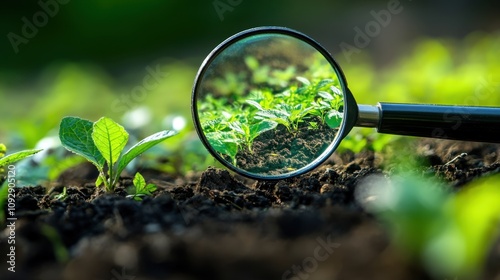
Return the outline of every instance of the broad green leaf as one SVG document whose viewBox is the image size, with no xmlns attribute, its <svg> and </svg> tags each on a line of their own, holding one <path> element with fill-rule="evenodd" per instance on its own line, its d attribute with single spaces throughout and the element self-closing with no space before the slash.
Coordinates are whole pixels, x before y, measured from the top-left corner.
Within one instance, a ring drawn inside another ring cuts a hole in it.
<svg viewBox="0 0 500 280">
<path fill-rule="evenodd" d="M 134 175 L 133 184 L 135 188 L 131 190 L 131 194 L 127 195 L 127 197 L 132 198 L 137 201 L 141 201 L 143 196 L 149 196 L 157 189 L 156 185 L 152 184 L 147 184 L 146 186 L 146 182 L 143 176 L 138 172 Z"/>
<path fill-rule="evenodd" d="M 339 112 L 335 110 L 331 110 L 327 115 L 325 120 L 329 127 L 332 128 L 337 128 L 341 125 L 342 121 L 342 113 Z"/>
<path fill-rule="evenodd" d="M 332 86 L 331 89 L 334 93 L 335 94 L 342 96 L 343 94 L 341 90 L 334 86 Z"/>
<path fill-rule="evenodd" d="M 154 184 L 150 184 L 152 183 L 148 184 L 147 184 L 145 188 L 145 191 L 149 194 L 150 194 L 155 191 L 157 190 L 157 186 Z"/>
<path fill-rule="evenodd" d="M 128 140 L 128 134 L 123 127 L 115 122 L 109 118 L 103 117 L 94 123 L 93 127 L 92 138 L 97 148 L 103 156 L 108 163 L 110 169 L 112 166 L 118 159 Z"/>
<path fill-rule="evenodd" d="M 299 77 L 301 76 L 295 78 L 302 83 L 307 86 L 310 86 L 311 84 L 311 83 L 307 78 L 303 77 Z"/>
<path fill-rule="evenodd" d="M 246 100 L 245 102 L 250 105 L 251 105 L 260 111 L 263 111 L 264 110 L 261 105 L 257 102 L 252 100 Z"/>
<path fill-rule="evenodd" d="M 233 122 L 229 124 L 229 127 L 233 130 L 241 134 L 245 134 L 244 130 L 242 129 L 241 124 L 240 124 L 236 122 Z"/>
<path fill-rule="evenodd" d="M 14 153 L 6 156 L 0 159 L 0 167 L 5 166 L 23 159 L 37 153 L 41 151 L 43 149 L 37 149 L 35 150 L 27 150 Z"/>
<path fill-rule="evenodd" d="M 271 121 L 265 121 L 265 120 L 250 126 L 250 130 L 251 138 L 252 141 L 261 134 L 272 129 L 277 128 L 275 127 L 279 124 L 277 122 Z"/>
<path fill-rule="evenodd" d="M 326 99 L 327 100 L 332 100 L 334 99 L 332 95 L 329 93 L 324 91 L 320 91 L 319 90 L 318 95 Z"/>
<path fill-rule="evenodd" d="M 318 90 L 321 89 L 326 86 L 333 83 L 335 81 L 331 79 L 324 79 L 322 80 L 316 85 L 316 89 Z"/>
<path fill-rule="evenodd" d="M 238 145 L 233 141 L 225 141 L 218 139 L 209 139 L 210 146 L 216 151 L 221 154 L 229 156 L 233 161 L 234 162 L 236 155 L 238 152 Z"/>
<path fill-rule="evenodd" d="M 177 132 L 169 130 L 164 130 L 166 131 L 161 131 L 150 136 L 142 140 L 136 144 L 123 154 L 118 163 L 116 175 L 119 176 L 126 166 L 136 157 L 152 147 L 156 145 L 164 140 L 173 136 L 177 134 Z"/>
<path fill-rule="evenodd" d="M 82 156 L 95 165 L 101 171 L 106 161 L 95 145 L 92 138 L 93 127 L 93 123 L 87 120 L 75 117 L 64 117 L 61 122 L 59 132 L 59 137 L 62 144 L 65 148 L 72 152 Z"/>
<path fill-rule="evenodd" d="M 136 194 L 137 192 L 137 190 L 143 190 L 146 185 L 146 183 L 144 177 L 138 172 L 137 172 L 134 177 L 133 181 L 133 185 L 134 185 L 136 189 Z"/>
</svg>

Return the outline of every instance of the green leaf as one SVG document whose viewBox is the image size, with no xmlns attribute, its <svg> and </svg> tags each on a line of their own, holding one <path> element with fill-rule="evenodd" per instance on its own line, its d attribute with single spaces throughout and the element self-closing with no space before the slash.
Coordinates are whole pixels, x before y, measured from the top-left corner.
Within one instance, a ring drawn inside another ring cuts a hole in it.
<svg viewBox="0 0 500 280">
<path fill-rule="evenodd" d="M 147 194 L 150 194 L 155 191 L 157 190 L 157 186 L 153 184 L 147 184 L 145 188 L 145 191 L 149 193 Z"/>
<path fill-rule="evenodd" d="M 147 184 L 146 186 L 146 182 L 143 176 L 138 172 L 137 172 L 134 177 L 133 181 L 134 189 L 129 190 L 129 195 L 127 195 L 128 198 L 132 198 L 137 201 L 141 201 L 143 196 L 149 196 L 157 189 L 156 185 L 152 184 Z"/>
<path fill-rule="evenodd" d="M 321 89 L 330 84 L 334 83 L 334 80 L 330 79 L 325 79 L 321 80 L 318 84 L 317 82 L 316 88 L 317 90 Z"/>
<path fill-rule="evenodd" d="M 259 63 L 257 59 L 255 57 L 251 56 L 247 56 L 246 58 L 245 56 L 245 63 L 249 69 L 256 71 L 259 67 Z"/>
<path fill-rule="evenodd" d="M 341 90 L 334 86 L 332 86 L 331 89 L 334 93 L 335 94 L 342 96 L 343 94 Z"/>
<path fill-rule="evenodd" d="M 99 175 L 95 182 L 95 186 L 98 187 L 102 184 L 104 183 L 104 178 L 100 175 Z"/>
<path fill-rule="evenodd" d="M 334 99 L 332 95 L 332 94 L 329 93 L 324 91 L 319 91 L 318 94 L 320 96 L 327 100 L 332 100 Z"/>
<path fill-rule="evenodd" d="M 102 170 L 105 162 L 104 158 L 95 145 L 92 139 L 93 123 L 87 120 L 75 117 L 64 117 L 61 122 L 59 132 L 59 137 L 62 144 L 66 149 L 81 156 L 82 156 L 92 163 L 100 170 Z"/>
<path fill-rule="evenodd" d="M 329 127 L 334 129 L 337 128 L 341 125 L 342 121 L 342 117 L 343 117 L 342 113 L 339 112 L 335 110 L 332 110 L 328 112 L 328 113 L 325 120 Z"/>
<path fill-rule="evenodd" d="M 274 129 L 278 124 L 279 123 L 272 121 L 268 121 L 264 120 L 256 124 L 250 126 L 250 130 L 251 139 L 252 141 L 261 134 L 267 131 Z"/>
<path fill-rule="evenodd" d="M 133 184 L 136 188 L 136 193 L 138 193 L 137 189 L 138 190 L 142 190 L 146 186 L 146 182 L 143 176 L 138 172 L 135 175 L 133 180 Z"/>
<path fill-rule="evenodd" d="M 38 149 L 34 150 L 27 150 L 14 153 L 6 156 L 0 159 L 0 167 L 5 166 L 18 161 L 25 158 L 37 153 L 41 151 L 43 149 Z"/>
<path fill-rule="evenodd" d="M 261 105 L 257 102 L 252 100 L 246 100 L 245 102 L 250 105 L 251 105 L 260 111 L 263 111 L 264 110 Z"/>
<path fill-rule="evenodd" d="M 136 157 L 152 147 L 166 139 L 172 137 L 178 133 L 174 131 L 167 130 L 161 131 L 150 136 L 142 140 L 136 144 L 123 154 L 118 163 L 117 172 L 115 173 L 119 176 L 126 166 Z"/>
<path fill-rule="evenodd" d="M 239 141 L 236 137 L 235 139 L 233 134 L 228 132 L 213 132 L 208 134 L 207 132 L 206 137 L 211 147 L 217 152 L 224 155 L 229 156 L 235 163 L 235 157 L 238 152 Z"/>
<path fill-rule="evenodd" d="M 295 78 L 302 83 L 307 86 L 310 86 L 311 84 L 311 83 L 307 78 L 298 76 L 298 77 Z"/>
<path fill-rule="evenodd" d="M 103 117 L 93 124 L 93 128 L 92 137 L 93 141 L 100 152 L 108 163 L 108 167 L 112 169 L 112 166 L 118 159 L 128 140 L 128 134 L 123 127 L 115 122 L 109 118 Z"/>
</svg>

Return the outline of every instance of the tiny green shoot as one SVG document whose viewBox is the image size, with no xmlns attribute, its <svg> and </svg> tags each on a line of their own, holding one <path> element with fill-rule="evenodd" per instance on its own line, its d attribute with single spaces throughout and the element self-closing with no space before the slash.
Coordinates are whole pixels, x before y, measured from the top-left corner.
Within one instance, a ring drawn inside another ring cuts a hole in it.
<svg viewBox="0 0 500 280">
<path fill-rule="evenodd" d="M 167 130 L 156 133 L 140 141 L 125 152 L 122 152 L 128 140 L 129 135 L 122 126 L 118 124 L 109 118 L 104 117 L 93 123 L 90 121 L 76 117 L 65 117 L 61 122 L 59 131 L 59 135 L 62 145 L 68 150 L 82 156 L 95 165 L 99 172 L 99 176 L 96 181 L 96 187 L 104 184 L 106 191 L 113 191 L 121 173 L 125 168 L 133 159 L 162 141 L 176 134 L 174 131 Z"/>
<path fill-rule="evenodd" d="M 5 145 L 0 143 L 0 167 L 6 166 L 10 164 L 14 163 L 28 157 L 33 155 L 41 151 L 42 149 L 23 150 L 6 156 L 5 155 L 7 149 L 6 149 Z"/>
<path fill-rule="evenodd" d="M 54 197 L 56 200 L 63 201 L 68 197 L 67 193 L 67 189 L 68 188 L 64 187 L 62 193 L 55 195 Z"/>
<path fill-rule="evenodd" d="M 151 196 L 154 191 L 156 191 L 157 187 L 156 185 L 152 184 L 147 184 L 143 176 L 138 172 L 137 172 L 134 177 L 133 182 L 134 188 L 133 188 L 129 191 L 129 195 L 127 195 L 128 198 L 132 198 L 137 201 L 141 201 L 145 196 Z"/>
</svg>

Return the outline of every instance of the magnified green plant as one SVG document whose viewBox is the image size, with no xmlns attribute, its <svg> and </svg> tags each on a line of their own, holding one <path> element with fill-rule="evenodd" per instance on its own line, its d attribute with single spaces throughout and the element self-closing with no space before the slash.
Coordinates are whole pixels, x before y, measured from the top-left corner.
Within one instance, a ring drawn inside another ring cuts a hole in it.
<svg viewBox="0 0 500 280">
<path fill-rule="evenodd" d="M 61 122 L 59 131 L 59 135 L 62 145 L 70 151 L 82 156 L 97 167 L 100 174 L 96 182 L 96 187 L 104 184 L 106 191 L 113 191 L 114 187 L 118 180 L 121 173 L 130 162 L 136 157 L 150 148 L 168 138 L 176 134 L 176 132 L 167 130 L 156 133 L 142 140 L 123 153 L 122 152 L 128 140 L 129 135 L 124 128 L 109 118 L 103 117 L 94 123 L 77 117 L 65 117 Z"/>
<path fill-rule="evenodd" d="M 333 85 L 334 81 L 330 79 L 325 79 L 321 80 L 316 83 L 312 83 L 307 79 L 303 77 L 296 77 L 305 86 L 299 87 L 293 87 L 280 94 L 276 94 L 276 98 L 280 102 L 275 104 L 267 100 L 268 96 L 259 99 L 259 102 L 252 100 L 245 101 L 259 111 L 255 114 L 257 119 L 268 120 L 285 126 L 289 132 L 293 133 L 299 129 L 300 124 L 307 121 L 313 123 L 317 120 L 310 118 L 315 115 L 320 119 L 321 123 L 326 123 L 332 128 L 338 128 L 342 121 L 342 113 L 339 111 L 343 109 L 343 96 L 341 91 Z M 325 88 L 332 92 L 324 91 Z M 260 104 L 265 103 L 265 107 Z"/>
<path fill-rule="evenodd" d="M 314 110 L 312 114 L 317 116 L 323 121 L 331 128 L 338 128 L 342 121 L 343 116 L 341 110 L 343 110 L 343 94 L 339 89 L 332 85 L 331 89 L 333 94 L 329 92 L 325 91 L 319 91 L 318 94 L 321 98 L 317 102 L 313 102 L 313 106 Z"/>
<path fill-rule="evenodd" d="M 146 184 L 146 182 L 143 176 L 138 172 L 137 172 L 134 177 L 133 182 L 134 188 L 129 189 L 129 195 L 126 197 L 131 198 L 137 201 L 141 201 L 145 196 L 151 196 L 154 191 L 156 191 L 157 187 L 156 185 L 149 183 L 151 184 Z"/>
<path fill-rule="evenodd" d="M 243 152 L 254 153 L 254 143 L 263 133 L 283 128 L 293 136 L 304 130 L 324 129 L 329 127 L 337 130 L 342 121 L 343 101 L 339 83 L 331 66 L 320 56 L 315 56 L 311 58 L 323 61 L 319 63 L 313 63 L 314 69 L 308 68 L 309 61 L 306 69 L 299 73 L 294 65 L 283 69 L 279 67 L 282 61 L 268 61 L 264 58 L 259 61 L 255 56 L 249 55 L 244 58 L 246 70 L 242 69 L 235 70 L 226 68 L 221 70 L 220 77 L 231 77 L 227 72 L 237 75 L 249 77 L 238 82 L 245 85 L 228 93 L 226 86 L 209 88 L 214 92 L 206 92 L 203 97 L 198 100 L 198 109 L 200 122 L 205 136 L 212 148 L 235 165 L 238 153 Z M 221 78 L 214 78 L 218 82 Z"/>
<path fill-rule="evenodd" d="M 252 151 L 252 144 L 255 138 L 256 138 L 263 133 L 270 130 L 275 128 L 278 124 L 276 122 L 263 120 L 252 124 L 246 123 L 246 119 L 242 119 L 241 122 L 236 121 L 229 124 L 229 127 L 237 134 L 241 140 L 242 138 L 242 143 L 246 146 L 251 153 Z"/>
</svg>

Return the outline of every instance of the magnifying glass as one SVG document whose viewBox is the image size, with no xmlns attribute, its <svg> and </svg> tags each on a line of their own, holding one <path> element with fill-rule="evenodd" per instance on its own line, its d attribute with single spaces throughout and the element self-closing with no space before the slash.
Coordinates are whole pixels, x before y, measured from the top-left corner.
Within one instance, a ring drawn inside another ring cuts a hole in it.
<svg viewBox="0 0 500 280">
<path fill-rule="evenodd" d="M 379 103 L 375 106 L 357 104 L 348 87 L 346 79 L 340 67 L 330 54 L 318 43 L 306 35 L 288 28 L 278 27 L 258 27 L 241 32 L 225 40 L 210 53 L 201 66 L 195 80 L 192 96 L 192 112 L 196 130 L 203 143 L 213 156 L 228 168 L 249 178 L 267 180 L 290 178 L 310 171 L 328 159 L 353 127 L 374 127 L 381 133 L 472 141 L 500 143 L 500 108 L 488 107 L 452 106 L 416 104 Z"/>
</svg>

